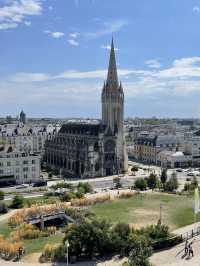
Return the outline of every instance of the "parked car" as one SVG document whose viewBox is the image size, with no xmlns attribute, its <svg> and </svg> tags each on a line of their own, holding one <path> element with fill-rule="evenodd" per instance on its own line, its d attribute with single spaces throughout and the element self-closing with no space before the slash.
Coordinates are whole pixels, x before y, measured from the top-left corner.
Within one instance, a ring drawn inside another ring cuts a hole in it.
<svg viewBox="0 0 200 266">
<path fill-rule="evenodd" d="M 47 181 L 41 180 L 42 181 L 37 181 L 32 184 L 32 187 L 38 187 L 47 186 Z"/>
</svg>

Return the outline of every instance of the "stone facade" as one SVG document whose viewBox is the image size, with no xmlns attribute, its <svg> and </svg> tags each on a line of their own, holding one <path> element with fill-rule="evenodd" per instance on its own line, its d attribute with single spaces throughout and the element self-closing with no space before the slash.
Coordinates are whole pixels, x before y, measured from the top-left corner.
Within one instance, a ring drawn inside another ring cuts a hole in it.
<svg viewBox="0 0 200 266">
<path fill-rule="evenodd" d="M 5 144 L 4 145 L 0 145 L 0 187 L 2 183 L 15 183 L 19 184 L 24 183 L 28 183 L 36 181 L 40 179 L 40 159 L 41 159 L 39 155 L 32 154 L 28 154 L 23 152 L 17 151 L 15 147 L 13 145 Z"/>
<path fill-rule="evenodd" d="M 127 162 L 126 147 L 123 130 L 124 122 L 124 95 L 122 85 L 118 80 L 115 53 L 113 39 L 112 41 L 107 79 L 103 86 L 102 95 L 102 119 L 99 123 L 93 124 L 69 123 L 62 126 L 58 134 L 51 140 L 47 140 L 45 146 L 45 153 L 44 160 L 47 166 L 52 168 L 61 169 L 68 176 L 83 178 L 88 177 L 106 176 L 121 173 L 127 170 Z"/>
</svg>

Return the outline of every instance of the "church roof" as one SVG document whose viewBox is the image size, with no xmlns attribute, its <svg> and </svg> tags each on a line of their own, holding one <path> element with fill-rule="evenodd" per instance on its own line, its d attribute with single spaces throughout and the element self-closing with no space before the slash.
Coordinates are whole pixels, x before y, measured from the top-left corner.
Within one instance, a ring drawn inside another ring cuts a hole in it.
<svg viewBox="0 0 200 266">
<path fill-rule="evenodd" d="M 69 134 L 86 135 L 98 136 L 99 134 L 105 132 L 105 128 L 107 127 L 102 124 L 90 124 L 72 123 L 68 123 L 63 125 L 62 126 L 59 132 L 60 133 Z"/>
</svg>

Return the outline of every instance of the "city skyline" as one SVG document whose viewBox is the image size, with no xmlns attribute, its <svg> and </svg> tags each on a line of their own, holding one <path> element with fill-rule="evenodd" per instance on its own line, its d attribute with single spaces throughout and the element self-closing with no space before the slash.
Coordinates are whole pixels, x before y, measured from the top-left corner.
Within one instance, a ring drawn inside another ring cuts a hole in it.
<svg viewBox="0 0 200 266">
<path fill-rule="evenodd" d="M 90 117 L 101 118 L 101 107 L 99 101 L 103 83 L 106 78 L 111 37 L 114 36 L 116 47 L 119 77 L 122 81 L 126 100 L 125 105 L 125 117 L 200 117 L 200 109 L 197 104 L 200 96 L 200 66 L 198 25 L 200 18 L 200 3 L 196 1 L 168 1 L 162 4 L 159 0 L 147 1 L 121 1 L 90 0 L 80 1 L 76 0 L 64 1 L 45 0 L 9 1 L 5 0 L 0 5 L 0 55 L 1 59 L 0 74 L 0 116 L 15 115 L 23 109 L 28 117 Z"/>
</svg>

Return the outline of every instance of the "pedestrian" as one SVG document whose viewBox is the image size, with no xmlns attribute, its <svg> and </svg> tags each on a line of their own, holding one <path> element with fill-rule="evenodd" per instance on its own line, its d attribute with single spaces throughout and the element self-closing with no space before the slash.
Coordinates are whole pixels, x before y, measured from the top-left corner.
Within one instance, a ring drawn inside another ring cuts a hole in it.
<svg viewBox="0 0 200 266">
<path fill-rule="evenodd" d="M 194 254 L 192 246 L 192 244 L 191 242 L 188 246 L 189 252 L 189 256 L 190 258 L 190 254 L 193 258 Z"/>
<path fill-rule="evenodd" d="M 185 255 L 187 255 L 188 251 L 188 239 L 186 239 L 185 246 Z"/>
</svg>

